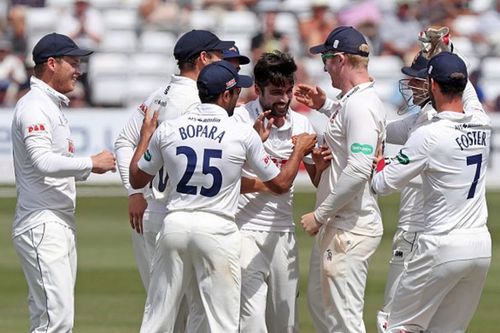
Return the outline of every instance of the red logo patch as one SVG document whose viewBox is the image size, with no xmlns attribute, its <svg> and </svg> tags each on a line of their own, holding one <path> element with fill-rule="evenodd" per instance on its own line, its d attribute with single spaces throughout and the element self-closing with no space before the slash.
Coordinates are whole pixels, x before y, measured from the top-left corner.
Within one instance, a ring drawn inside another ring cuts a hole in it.
<svg viewBox="0 0 500 333">
<path fill-rule="evenodd" d="M 35 124 L 28 127 L 28 131 L 29 133 L 41 131 L 45 131 L 45 127 L 44 124 Z"/>
<path fill-rule="evenodd" d="M 75 152 L 75 148 L 74 144 L 72 140 L 68 139 L 68 152 L 72 153 L 73 155 Z"/>
</svg>

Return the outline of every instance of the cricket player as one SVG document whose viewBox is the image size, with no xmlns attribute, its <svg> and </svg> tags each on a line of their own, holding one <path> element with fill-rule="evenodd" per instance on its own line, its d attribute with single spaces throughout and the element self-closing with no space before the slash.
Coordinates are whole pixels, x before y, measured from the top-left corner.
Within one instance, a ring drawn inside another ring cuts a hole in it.
<svg viewBox="0 0 500 333">
<path fill-rule="evenodd" d="M 251 77 L 238 75 L 234 66 L 225 60 L 206 66 L 200 73 L 197 84 L 202 104 L 192 112 L 172 121 L 163 122 L 154 133 L 155 121 L 146 117 L 141 133 L 141 139 L 133 157 L 130 168 L 130 183 L 135 188 L 140 188 L 149 182 L 160 168 L 164 167 L 169 175 L 171 184 L 168 188 L 167 214 L 158 237 L 152 264 L 151 278 L 141 332 L 172 332 L 174 319 L 183 294 L 197 292 L 204 308 L 208 324 L 206 332 L 238 332 L 241 280 L 239 259 L 241 244 L 240 235 L 234 219 L 240 188 L 240 180 L 243 164 L 247 163 L 270 189 L 277 193 L 284 193 L 291 187 L 303 156 L 311 151 L 315 143 L 315 135 L 302 135 L 297 140 L 294 151 L 285 167 L 280 171 L 265 151 L 259 136 L 250 125 L 235 122 L 231 117 L 242 87 L 250 87 L 252 83 Z"/>
<path fill-rule="evenodd" d="M 40 332 L 55 333 L 72 331 L 74 319 L 74 290 L 76 278 L 76 265 L 77 261 L 75 227 L 75 180 L 86 180 L 91 172 L 100 174 L 110 171 L 115 171 L 115 159 L 111 152 L 105 151 L 90 157 L 74 157 L 75 145 L 72 140 L 68 122 L 62 110 L 62 105 L 68 105 L 69 99 L 65 95 L 73 90 L 77 79 L 80 75 L 80 57 L 91 55 L 91 51 L 80 49 L 68 36 L 52 33 L 41 38 L 33 48 L 34 74 L 30 80 L 30 91 L 18 101 L 15 107 L 11 130 L 17 194 L 17 202 L 12 234 L 14 246 L 19 258 L 28 285 L 30 324 L 29 332 L 36 333 Z"/>
<path fill-rule="evenodd" d="M 296 305 L 298 290 L 299 267 L 298 262 L 298 250 L 294 230 L 292 202 L 293 198 L 293 187 L 285 193 L 279 195 L 264 192 L 243 194 L 239 200 L 236 222 L 240 230 L 242 239 L 241 257 L 242 283 L 240 332 L 296 332 L 298 328 Z M 254 67 L 255 89 L 259 98 L 235 109 L 233 117 L 238 121 L 246 123 L 252 126 L 264 111 L 271 110 L 269 117 L 273 120 L 269 135 L 264 144 L 264 148 L 279 169 L 286 164 L 293 151 L 292 137 L 304 133 L 314 134 L 312 126 L 306 117 L 294 111 L 290 107 L 293 95 L 294 77 L 297 67 L 292 57 L 279 51 L 264 53 Z M 310 177 L 314 181 L 316 171 L 311 156 L 306 156 L 303 160 Z M 253 171 L 245 168 L 242 176 L 253 179 L 257 177 Z"/>
<path fill-rule="evenodd" d="M 421 177 L 417 176 L 405 187 L 401 190 L 399 219 L 396 231 L 393 238 L 393 245 L 392 254 L 384 295 L 384 304 L 382 308 L 377 314 L 377 328 L 379 333 L 385 332 L 388 324 L 388 317 L 390 312 L 395 291 L 404 268 L 404 264 L 416 248 L 416 240 L 418 236 L 424 229 L 424 209 Z M 402 67 L 402 71 L 408 78 L 400 80 L 400 91 L 409 103 L 408 108 L 414 110 L 409 115 L 401 119 L 388 123 L 386 141 L 388 143 L 402 145 L 407 141 L 409 135 L 419 127 L 429 123 L 437 113 L 430 102 L 427 80 L 427 66 L 428 60 L 423 52 L 419 52 L 410 67 Z M 465 114 L 484 113 L 484 109 L 478 99 L 474 87 L 468 82 L 462 96 Z M 451 45 L 448 35 L 447 42 Z M 437 39 L 432 43 L 438 43 Z"/>
<path fill-rule="evenodd" d="M 144 110 L 150 109 L 159 111 L 159 122 L 176 118 L 195 109 L 200 103 L 196 84 L 196 80 L 201 69 L 208 64 L 222 59 L 222 51 L 233 46 L 235 42 L 229 41 L 222 41 L 211 32 L 203 30 L 193 30 L 183 35 L 177 42 L 174 48 L 174 56 L 177 61 L 180 73 L 172 76 L 170 82 L 154 91 L 136 110 L 120 133 L 115 142 L 115 149 L 117 156 L 118 166 L 123 183 L 129 194 L 129 218 L 131 226 L 134 231 L 132 239 L 138 267 L 145 289 L 148 290 L 151 255 L 155 245 L 155 239 L 166 213 L 166 203 L 165 191 L 169 177 L 162 168 L 148 187 L 136 190 L 131 188 L 128 179 L 130 162 L 134 151 L 139 141 L 140 131 L 144 117 Z"/>
<path fill-rule="evenodd" d="M 319 331 L 334 332 L 365 332 L 363 316 L 364 293 L 368 268 L 368 261 L 377 248 L 382 236 L 382 222 L 375 196 L 370 192 L 368 180 L 371 175 L 372 159 L 378 146 L 382 143 L 385 133 L 385 112 L 383 104 L 375 92 L 367 70 L 369 50 L 367 43 L 362 34 L 352 27 L 341 26 L 333 30 L 323 44 L 311 48 L 310 52 L 314 54 L 321 53 L 325 69 L 330 75 L 332 86 L 341 90 L 339 100 L 335 102 L 326 99 L 325 93 L 321 89 L 300 85 L 296 94 L 298 100 L 331 115 L 324 138 L 332 152 L 333 157 L 329 173 L 325 181 L 329 183 L 327 192 L 320 182 L 318 189 L 319 195 L 326 196 L 313 213 L 302 216 L 301 224 L 308 233 L 315 235 L 321 229 L 318 240 L 320 263 L 320 281 L 324 313 L 319 314 L 323 322 L 318 323 Z M 319 302 L 317 298 L 309 302 Z"/>
<path fill-rule="evenodd" d="M 430 100 L 437 113 L 430 122 L 414 130 L 395 160 L 372 178 L 372 188 L 378 194 L 385 195 L 402 188 L 417 175 L 421 175 L 422 183 L 424 222 L 423 230 L 417 238 L 415 250 L 407 261 L 395 292 L 388 320 L 388 332 L 465 332 L 478 304 L 491 259 L 491 239 L 487 226 L 487 210 L 485 194 L 485 173 L 489 155 L 491 131 L 489 119 L 484 112 L 465 114 L 462 96 L 467 84 L 467 70 L 464 61 L 454 53 L 443 52 L 430 59 L 427 69 Z"/>
</svg>

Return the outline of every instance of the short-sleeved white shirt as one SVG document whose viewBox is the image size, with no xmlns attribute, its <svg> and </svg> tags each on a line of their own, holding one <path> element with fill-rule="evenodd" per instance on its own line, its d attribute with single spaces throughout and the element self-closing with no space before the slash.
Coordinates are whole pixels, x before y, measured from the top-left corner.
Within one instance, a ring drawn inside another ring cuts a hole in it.
<svg viewBox="0 0 500 333">
<path fill-rule="evenodd" d="M 168 181 L 168 176 L 161 168 L 150 185 L 139 191 L 131 189 L 128 178 L 129 166 L 134 151 L 139 141 L 140 135 L 140 131 L 144 117 L 144 109 L 147 108 L 152 111 L 159 111 L 159 123 L 176 118 L 191 111 L 196 107 L 201 104 L 198 94 L 198 90 L 196 85 L 196 81 L 186 77 L 177 75 L 172 75 L 170 83 L 167 85 L 159 88 L 148 97 L 134 113 L 120 133 L 115 143 L 115 150 L 127 150 L 128 154 L 123 154 L 123 152 L 117 154 L 118 164 L 122 181 L 129 192 L 129 195 L 138 192 L 143 192 L 144 196 L 148 203 L 148 211 L 159 213 L 166 213 L 166 202 L 165 191 Z"/>
<path fill-rule="evenodd" d="M 400 229 L 411 232 L 419 232 L 423 230 L 424 226 L 424 202 L 422 190 L 422 180 L 419 175 L 409 183 L 410 184 L 401 190 L 400 207 L 398 226 Z M 403 145 L 407 141 L 410 134 L 421 126 L 428 124 L 437 113 L 429 101 L 420 112 L 408 116 L 400 120 L 387 124 L 387 136 L 386 141 L 389 143 Z M 474 88 L 472 84 L 468 82 L 462 98 L 464 105 L 464 110 L 465 114 L 484 114 L 484 109 L 478 99 Z"/>
<path fill-rule="evenodd" d="M 431 122 L 420 127 L 414 131 L 398 155 L 396 160 L 387 166 L 373 177 L 372 187 L 376 193 L 387 194 L 403 187 L 412 179 L 420 174 L 422 178 L 422 191 L 424 199 L 423 209 L 424 215 L 424 233 L 433 234 L 444 234 L 456 229 L 480 228 L 485 226 L 488 217 L 485 195 L 485 176 L 490 147 L 491 128 L 488 117 L 483 113 L 476 113 L 469 115 L 449 111 L 438 113 Z"/>
<path fill-rule="evenodd" d="M 239 123 L 229 117 L 226 110 L 214 104 L 202 104 L 193 111 L 175 120 L 163 122 L 156 131 L 152 138 L 147 151 L 139 162 L 139 168 L 150 175 L 155 175 L 162 166 L 168 172 L 170 184 L 167 188 L 167 212 L 180 211 L 203 211 L 227 217 L 234 218 L 240 190 L 242 168 L 246 162 L 264 182 L 274 178 L 279 174 L 279 170 L 265 151 L 259 136 L 251 126 Z"/>
<path fill-rule="evenodd" d="M 277 231 L 289 232 L 294 230 L 292 202 L 293 196 L 293 186 L 288 192 L 283 194 L 261 193 L 247 193 L 240 196 L 236 217 L 236 221 L 240 228 L 248 230 Z M 273 125 L 269 138 L 264 143 L 264 148 L 274 162 L 280 169 L 287 162 L 293 151 L 292 136 L 298 135 L 304 133 L 315 133 L 307 117 L 289 109 L 284 125 L 279 128 Z M 251 128 L 259 115 L 263 112 L 262 107 L 258 99 L 257 99 L 235 109 L 233 116 L 236 121 L 248 124 Z M 255 172 L 245 167 L 243 176 L 250 178 L 256 178 Z M 308 155 L 303 158 L 304 163 L 313 164 L 312 157 Z"/>
</svg>

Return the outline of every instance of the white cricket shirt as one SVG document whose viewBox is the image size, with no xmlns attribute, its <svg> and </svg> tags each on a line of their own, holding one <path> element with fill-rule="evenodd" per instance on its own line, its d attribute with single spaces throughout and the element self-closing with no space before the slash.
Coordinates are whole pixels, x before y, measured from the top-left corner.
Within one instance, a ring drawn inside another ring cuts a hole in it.
<svg viewBox="0 0 500 333">
<path fill-rule="evenodd" d="M 246 124 L 238 123 L 233 119 L 229 117 L 226 110 L 214 104 L 202 104 L 193 111 L 175 120 L 163 122 L 153 135 L 147 151 L 139 162 L 139 168 L 150 175 L 154 175 L 163 166 L 169 175 L 171 182 L 167 188 L 167 212 L 178 211 L 202 211 L 233 218 L 235 214 L 240 190 L 242 168 L 244 163 L 248 164 L 256 173 L 261 180 L 268 181 L 274 178 L 279 174 L 279 170 L 266 152 L 258 135 L 254 129 Z"/>
<path fill-rule="evenodd" d="M 129 194 L 138 193 L 142 192 L 148 203 L 148 211 L 159 213 L 166 213 L 166 202 L 165 191 L 168 181 L 167 174 L 161 168 L 150 184 L 143 189 L 137 190 L 132 189 L 129 183 L 129 166 L 135 149 L 140 139 L 140 131 L 143 122 L 145 107 L 152 111 L 159 111 L 159 123 L 168 120 L 175 119 L 182 115 L 191 111 L 201 103 L 198 95 L 198 91 L 196 81 L 186 77 L 177 75 L 172 75 L 170 83 L 166 86 L 159 88 L 148 97 L 140 107 L 136 110 L 120 133 L 115 142 L 115 149 L 117 156 L 117 162 L 122 181 Z"/>
<path fill-rule="evenodd" d="M 75 228 L 74 218 L 75 206 L 75 180 L 85 180 L 90 174 L 93 165 L 90 157 L 80 158 L 73 157 L 75 146 L 71 138 L 69 125 L 61 109 L 61 104 L 69 104 L 69 99 L 35 77 L 31 77 L 30 84 L 30 91 L 17 102 L 14 112 L 11 130 L 17 194 L 17 200 L 15 217 L 13 225 L 13 238 L 40 224 L 48 222 L 58 222 L 66 225 L 71 228 Z"/>
<path fill-rule="evenodd" d="M 397 161 L 388 165 L 373 177 L 372 188 L 376 193 L 385 195 L 403 187 L 416 176 L 421 174 L 422 180 L 422 191 L 424 199 L 423 211 L 424 215 L 424 233 L 433 234 L 439 234 L 448 233 L 455 229 L 467 229 L 485 227 L 487 219 L 487 211 L 485 195 L 485 174 L 489 156 L 491 129 L 488 117 L 483 113 L 474 113 L 469 115 L 453 112 L 440 112 L 429 123 L 421 126 L 412 133 L 405 145 L 397 156 Z"/>
<path fill-rule="evenodd" d="M 252 193 L 242 194 L 239 199 L 238 210 L 236 216 L 236 222 L 241 229 L 251 230 L 274 231 L 289 232 L 294 230 L 292 202 L 293 198 L 293 186 L 288 192 L 280 195 L 272 193 Z M 312 126 L 306 117 L 290 109 L 289 109 L 284 125 L 279 128 L 273 125 L 269 138 L 263 144 L 266 151 L 271 157 L 272 161 L 277 165 L 279 169 L 287 162 L 293 151 L 292 136 L 304 133 L 314 133 Z M 236 121 L 248 124 L 247 126 L 252 127 L 259 115 L 263 112 L 262 107 L 258 99 L 257 99 L 235 109 L 233 117 Z M 250 168 L 245 168 L 243 176 L 249 178 L 257 178 L 256 174 Z M 304 163 L 313 164 L 312 158 L 309 155 L 303 158 Z"/>
<path fill-rule="evenodd" d="M 325 140 L 332 151 L 333 158 L 329 170 L 330 193 L 315 211 L 315 217 L 319 222 L 324 223 L 329 219 L 329 223 L 340 229 L 363 235 L 374 236 L 381 236 L 383 231 L 381 217 L 376 198 L 370 190 L 368 180 L 371 175 L 373 158 L 378 145 L 383 141 L 385 134 L 385 109 L 373 86 L 373 82 L 368 82 L 354 87 L 349 91 L 335 104 L 328 102 L 334 110 L 329 110 L 330 116 L 329 124 L 325 133 Z"/>
<path fill-rule="evenodd" d="M 423 210 L 424 202 L 422 190 L 422 180 L 419 175 L 409 183 L 410 184 L 401 190 L 399 219 L 398 224 L 398 228 L 411 232 L 419 232 L 423 230 L 424 226 L 424 212 Z M 418 128 L 430 122 L 437 113 L 429 101 L 420 112 L 411 115 L 400 120 L 388 123 L 386 141 L 390 143 L 402 145 L 407 141 L 410 134 Z M 463 99 L 465 114 L 484 113 L 484 109 L 478 99 L 474 88 L 472 84 L 468 82 L 463 94 L 462 101 Z"/>
</svg>

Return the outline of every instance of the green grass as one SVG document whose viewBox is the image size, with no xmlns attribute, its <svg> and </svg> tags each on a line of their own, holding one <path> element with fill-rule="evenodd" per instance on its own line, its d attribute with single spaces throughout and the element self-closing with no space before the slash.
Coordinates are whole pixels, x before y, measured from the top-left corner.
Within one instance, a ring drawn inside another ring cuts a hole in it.
<svg viewBox="0 0 500 333">
<path fill-rule="evenodd" d="M 127 201 L 125 197 L 112 198 L 79 198 L 77 211 L 78 237 L 78 274 L 76 292 L 76 314 L 75 333 L 119 333 L 138 332 L 141 322 L 145 296 L 133 258 L 127 214 Z M 1 198 L 0 206 L 0 333 L 28 332 L 27 296 L 27 288 L 10 239 L 11 225 L 14 212 L 15 198 Z M 489 224 L 493 239 L 493 256 L 492 263 L 481 302 L 468 331 L 476 333 L 495 332 L 500 324 L 500 286 L 497 282 L 500 278 L 500 264 L 497 259 L 500 254 L 500 226 L 496 223 L 500 217 L 500 193 L 490 192 L 488 196 L 490 216 Z M 398 196 L 392 196 L 379 199 L 383 214 L 385 231 L 382 243 L 371 261 L 365 299 L 365 321 L 368 333 L 375 332 L 375 314 L 382 303 L 384 286 L 390 253 L 390 243 L 396 224 L 398 213 Z M 299 303 L 300 317 L 300 331 L 305 333 L 314 332 L 306 304 L 306 290 L 308 263 L 312 239 L 298 229 L 301 274 Z M 295 207 L 295 215 L 296 219 L 313 208 L 314 194 L 296 194 Z"/>
</svg>

